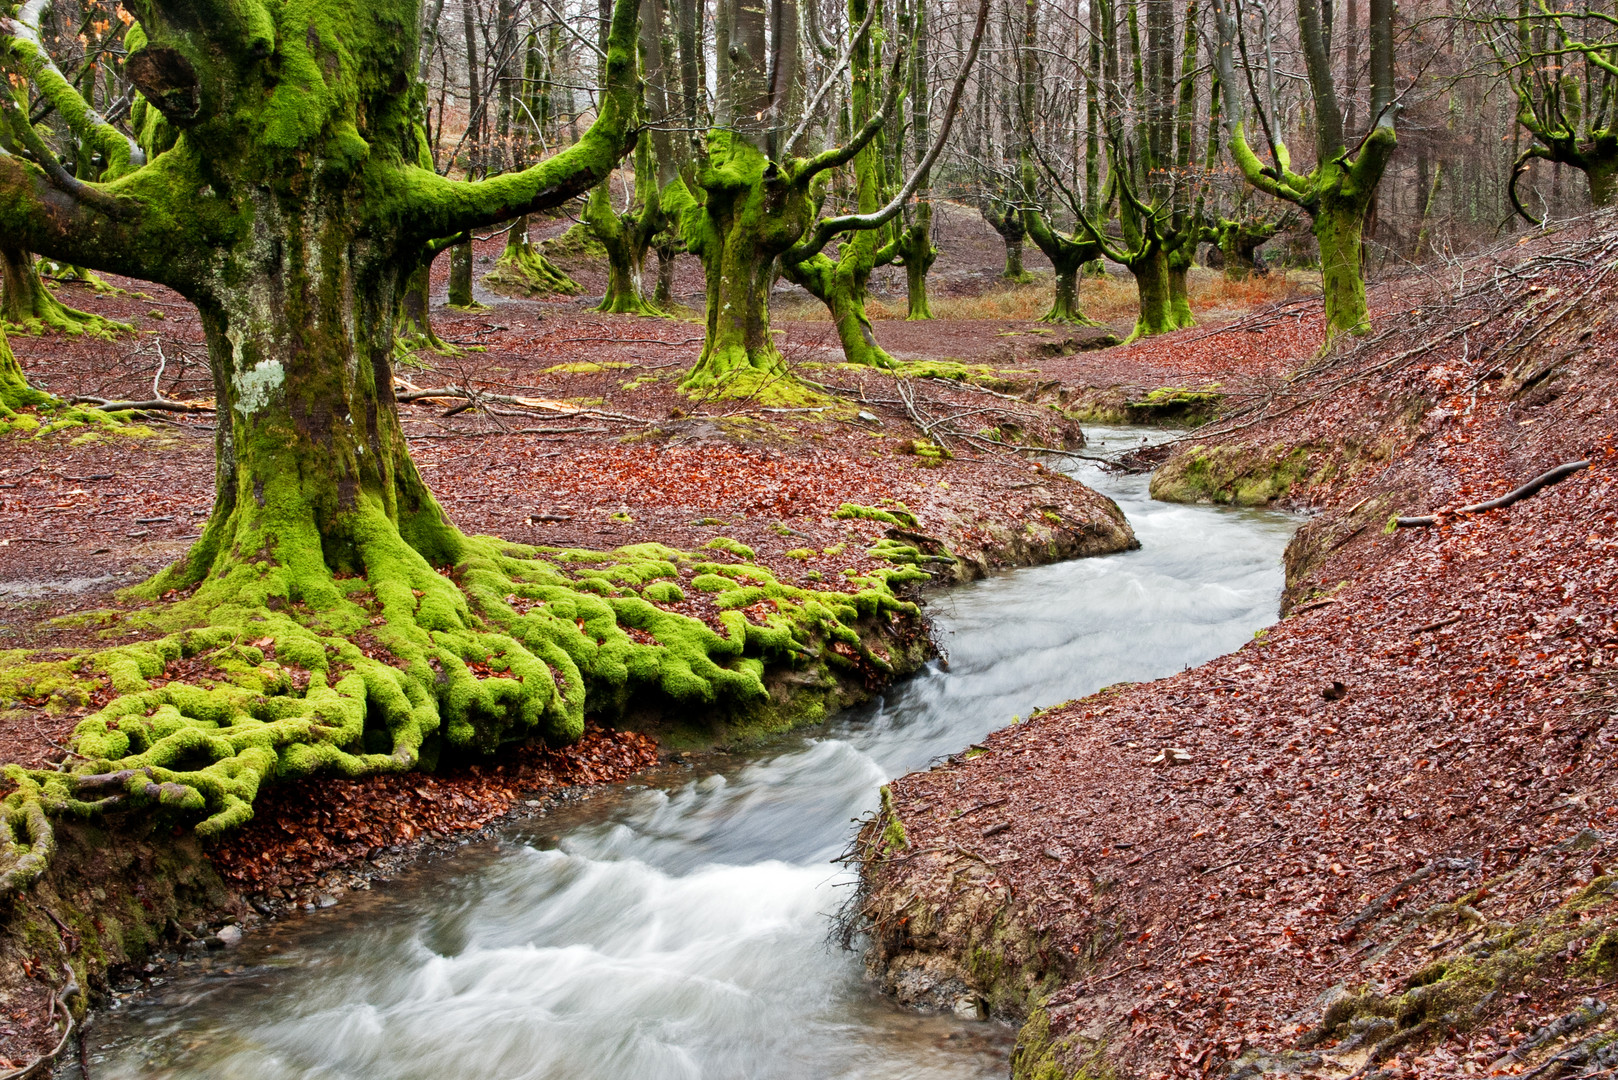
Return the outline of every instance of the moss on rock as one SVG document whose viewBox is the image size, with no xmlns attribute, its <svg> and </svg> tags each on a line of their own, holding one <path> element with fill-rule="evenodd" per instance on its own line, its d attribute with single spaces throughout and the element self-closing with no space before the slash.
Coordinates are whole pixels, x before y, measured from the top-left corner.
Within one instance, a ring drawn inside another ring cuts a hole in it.
<svg viewBox="0 0 1618 1080">
<path fill-rule="evenodd" d="M 1188 503 L 1207 502 L 1251 507 L 1267 505 L 1287 496 L 1295 487 L 1308 479 L 1310 472 L 1309 448 L 1277 444 L 1263 448 L 1245 448 L 1199 444 L 1180 451 L 1154 473 L 1150 486 L 1151 497 L 1162 501 Z"/>
</svg>

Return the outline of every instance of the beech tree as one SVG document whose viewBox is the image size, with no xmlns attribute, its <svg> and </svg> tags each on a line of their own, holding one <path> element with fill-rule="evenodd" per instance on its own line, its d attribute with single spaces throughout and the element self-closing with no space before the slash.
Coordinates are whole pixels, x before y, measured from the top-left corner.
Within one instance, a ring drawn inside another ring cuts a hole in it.
<svg viewBox="0 0 1618 1080">
<path fill-rule="evenodd" d="M 1527 0 L 1517 0 L 1504 9 L 1477 3 L 1468 13 L 1517 104 L 1516 119 L 1532 138 L 1514 161 L 1508 190 L 1514 209 L 1536 225 L 1539 219 L 1524 206 L 1517 189 L 1520 175 L 1536 160 L 1569 166 L 1586 174 L 1592 206 L 1609 207 L 1618 193 L 1618 101 L 1612 89 L 1618 77 L 1618 17 L 1589 4 L 1553 8 Z"/>
<path fill-rule="evenodd" d="M 206 832 L 245 821 L 259 781 L 276 773 L 331 769 L 352 774 L 414 765 L 426 736 L 439 731 L 453 745 L 490 744 L 509 728 L 569 737 L 583 728 L 580 668 L 554 644 L 574 624 L 522 628 L 492 593 L 517 574 L 498 543 L 463 536 L 440 508 L 409 456 L 394 396 L 392 361 L 399 292 L 430 241 L 556 205 L 584 193 L 612 168 L 629 142 L 634 103 L 636 0 L 618 0 L 610 30 L 607 86 L 594 123 L 575 146 L 529 169 L 478 182 L 451 181 L 420 165 L 418 96 L 412 93 L 419 30 L 417 0 L 328 0 L 279 6 L 252 0 L 131 0 L 145 43 L 128 57 L 126 74 L 179 134 L 172 149 L 104 184 L 75 179 L 40 141 L 0 155 L 0 234 L 54 259 L 165 284 L 198 308 L 217 394 L 216 491 L 213 513 L 189 553 L 142 588 L 153 600 L 178 590 L 185 599 L 142 616 L 161 628 L 191 628 L 218 647 L 261 633 L 285 661 L 325 673 L 334 648 L 352 674 L 270 702 L 236 688 L 149 691 L 145 679 L 194 641 L 182 634 L 104 658 L 120 697 L 103 715 L 157 716 L 154 722 L 79 732 L 80 754 L 126 765 L 106 778 L 14 773 L 3 822 L 8 854 L 0 892 L 37 873 L 50 850 L 45 811 L 86 812 L 93 785 L 207 814 Z M 495 653 L 526 678 L 474 679 L 465 662 Z M 340 636 L 368 625 L 399 668 L 365 655 Z M 14 58 L 28 31 L 12 19 L 0 23 L 0 42 Z M 24 394 L 10 357 L 0 357 L 8 407 Z M 53 85 L 59 110 L 87 108 L 66 82 Z M 440 566 L 485 584 L 468 592 Z M 260 649 L 247 659 L 249 682 L 267 655 Z M 375 739 L 360 738 L 368 715 L 379 725 Z"/>
<path fill-rule="evenodd" d="M 798 0 L 774 0 L 767 8 L 747 0 L 720 0 L 715 29 L 716 116 L 695 170 L 691 204 L 682 210 L 682 231 L 689 249 L 703 260 L 707 283 L 705 342 L 699 361 L 681 385 L 687 388 L 711 387 L 739 374 L 772 375 L 780 370 L 780 355 L 770 334 L 768 295 L 778 273 L 804 284 L 830 307 L 848 360 L 879 364 L 885 356 L 876 346 L 864 308 L 864 283 L 875 252 L 871 241 L 860 234 L 883 228 L 900 214 L 943 149 L 983 35 L 990 0 L 981 0 L 971 38 L 936 138 L 916 170 L 885 202 L 879 154 L 870 146 L 887 125 L 906 83 L 903 52 L 885 65 L 867 40 L 882 5 L 876 0 L 853 0 L 846 44 L 830 75 L 807 95 L 801 79 Z M 843 143 L 811 154 L 805 144 L 832 83 L 851 64 L 851 104 L 861 118 Z M 825 218 L 819 214 L 824 173 L 856 162 L 856 211 Z M 823 253 L 828 243 L 851 233 L 836 261 Z"/>
<path fill-rule="evenodd" d="M 1295 172 L 1274 111 L 1276 75 L 1269 39 L 1274 30 L 1269 10 L 1251 0 L 1212 0 L 1217 24 L 1216 66 L 1222 86 L 1222 101 L 1231 157 L 1247 181 L 1264 193 L 1294 204 L 1310 216 L 1320 251 L 1328 341 L 1342 333 L 1363 334 L 1369 330 L 1362 259 L 1363 232 L 1381 179 L 1396 146 L 1397 105 L 1394 82 L 1394 0 L 1370 0 L 1368 17 L 1370 98 L 1365 130 L 1351 138 L 1333 73 L 1330 20 L 1324 17 L 1320 0 L 1297 0 L 1297 29 L 1304 54 L 1313 118 L 1315 165 L 1307 172 Z M 1270 160 L 1262 162 L 1249 143 L 1248 103 L 1264 137 Z"/>
</svg>

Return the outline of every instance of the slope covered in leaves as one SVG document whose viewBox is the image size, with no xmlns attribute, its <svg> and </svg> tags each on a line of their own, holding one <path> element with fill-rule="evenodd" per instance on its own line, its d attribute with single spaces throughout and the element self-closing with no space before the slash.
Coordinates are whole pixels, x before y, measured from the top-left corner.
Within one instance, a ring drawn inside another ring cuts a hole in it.
<svg viewBox="0 0 1618 1080">
<path fill-rule="evenodd" d="M 1612 409 L 1618 316 L 1618 228 L 1607 218 L 1464 267 L 1464 278 L 1383 319 L 1385 334 L 1319 361 L 1279 392 L 1189 441 L 1178 458 L 1224 461 L 1203 494 L 1218 499 L 1281 456 L 1299 455 L 1289 498 L 1320 510 L 1290 550 L 1290 616 L 1238 653 L 1166 680 L 1121 688 L 1053 709 L 986 740 L 987 749 L 893 783 L 888 812 L 862 835 L 875 968 L 903 995 L 967 987 L 1028 1021 L 1018 1050 L 1017 1075 L 1270 1075 L 1598 1075 L 1617 1064 L 1610 988 L 1618 969 L 1618 683 L 1618 420 Z M 1386 530 L 1390 516 L 1429 513 L 1499 495 L 1555 465 L 1579 459 L 1591 465 L 1533 498 L 1483 515 L 1440 515 L 1436 527 Z"/>
</svg>

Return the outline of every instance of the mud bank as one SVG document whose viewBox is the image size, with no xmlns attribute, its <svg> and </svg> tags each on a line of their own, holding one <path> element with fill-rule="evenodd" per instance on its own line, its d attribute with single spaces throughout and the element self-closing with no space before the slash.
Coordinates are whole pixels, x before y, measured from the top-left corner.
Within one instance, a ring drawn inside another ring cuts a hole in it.
<svg viewBox="0 0 1618 1080">
<path fill-rule="evenodd" d="M 1419 310 L 1381 313 L 1386 334 L 1308 364 L 1286 391 L 1195 435 L 1163 469 L 1153 492 L 1215 502 L 1282 501 L 1317 512 L 1288 549 L 1286 619 L 1235 653 L 1167 680 L 1119 687 L 1045 712 L 932 769 L 896 780 L 860 839 L 871 970 L 894 994 L 932 1008 L 972 996 L 1023 1025 L 1013 1072 L 1017 1077 L 1261 1075 L 1408 1077 L 1528 1072 L 1577 1076 L 1617 1065 L 1611 993 L 1618 878 L 1608 872 L 1618 848 L 1618 700 L 1610 673 L 1618 658 L 1618 469 L 1614 468 L 1613 292 L 1601 276 L 1618 251 L 1610 220 L 1483 259 L 1466 293 L 1421 295 Z M 1486 514 L 1441 513 L 1502 494 L 1555 465 L 1591 464 L 1532 498 Z M 1436 525 L 1396 528 L 1390 518 L 1437 513 Z"/>
</svg>

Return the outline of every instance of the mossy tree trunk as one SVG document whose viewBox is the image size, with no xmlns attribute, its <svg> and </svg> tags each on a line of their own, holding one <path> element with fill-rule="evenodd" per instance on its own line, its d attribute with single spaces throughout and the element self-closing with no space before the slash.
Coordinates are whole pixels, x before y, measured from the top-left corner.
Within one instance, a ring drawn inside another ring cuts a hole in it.
<svg viewBox="0 0 1618 1080">
<path fill-rule="evenodd" d="M 924 199 L 915 206 L 911 222 L 896 242 L 898 258 L 906 270 L 907 296 L 907 318 L 911 320 L 925 320 L 934 318 L 930 304 L 927 287 L 927 276 L 939 253 L 932 241 L 932 205 L 930 199 Z"/>
<path fill-rule="evenodd" d="M 602 312 L 664 317 L 665 313 L 647 301 L 643 289 L 644 265 L 654 238 L 666 224 L 656 183 L 651 139 L 642 139 L 636 149 L 635 193 L 631 204 L 622 214 L 613 208 L 609 181 L 605 181 L 592 192 L 583 215 L 583 221 L 607 251 L 608 281 L 603 299 L 597 310 Z"/>
<path fill-rule="evenodd" d="M 1259 115 L 1270 135 L 1270 164 L 1262 162 L 1247 141 L 1246 98 L 1239 92 L 1234 60 L 1238 35 L 1237 16 L 1227 0 L 1214 0 L 1217 33 L 1216 62 L 1231 158 L 1249 185 L 1294 204 L 1310 215 L 1321 252 L 1327 348 L 1342 334 L 1360 335 L 1369 331 L 1361 253 L 1362 233 L 1379 184 L 1397 144 L 1395 121 L 1399 111 L 1394 76 L 1395 6 L 1391 0 L 1370 0 L 1370 131 L 1355 141 L 1351 159 L 1329 53 L 1329 24 L 1316 0 L 1299 0 L 1299 28 L 1315 115 L 1316 166 L 1306 174 L 1293 173 L 1286 145 L 1273 135 L 1273 119 Z"/>
<path fill-rule="evenodd" d="M 33 163 L 0 155 L 0 232 L 53 258 L 161 282 L 196 303 L 204 324 L 219 406 L 215 510 L 191 554 L 165 575 L 172 582 L 206 581 L 205 594 L 248 604 L 332 598 L 336 571 L 443 565 L 456 557 L 459 534 L 437 507 L 408 457 L 393 396 L 391 365 L 396 321 L 422 253 L 435 237 L 454 236 L 575 198 L 607 175 L 625 144 L 632 105 L 635 4 L 621 0 L 614 14 L 608 88 L 594 125 L 578 145 L 533 168 L 474 183 L 450 181 L 418 165 L 418 132 L 410 97 L 419 15 L 415 0 L 335 0 L 248 17 L 233 1 L 136 4 L 147 43 L 125 66 L 141 93 L 181 130 L 175 147 L 106 189 L 66 190 Z"/>
<path fill-rule="evenodd" d="M 1132 252 L 1126 266 L 1134 277 L 1137 286 L 1139 310 L 1135 327 L 1127 340 L 1131 341 L 1172 331 L 1184 327 L 1175 311 L 1173 282 L 1168 254 L 1161 241 L 1154 241 L 1145 245 L 1143 250 Z"/>
<path fill-rule="evenodd" d="M 133 332 L 133 328 L 125 324 L 69 307 L 58 300 L 41 278 L 34 254 L 20 248 L 0 245 L 0 322 L 15 332 L 34 334 L 56 331 L 72 335 L 88 335 L 110 338 L 119 332 Z"/>
<path fill-rule="evenodd" d="M 1084 314 L 1079 301 L 1079 276 L 1084 267 L 1101 256 L 1101 245 L 1094 240 L 1062 233 L 1050 226 L 1043 212 L 1030 208 L 1024 212 L 1025 227 L 1029 236 L 1052 263 L 1055 273 L 1055 291 L 1052 306 L 1041 318 L 1043 322 L 1090 326 L 1102 325 Z M 1028 177 L 1028 186 L 1032 188 L 1032 173 L 1030 169 L 1024 171 Z"/>
<path fill-rule="evenodd" d="M 1271 239 L 1279 230 L 1278 223 L 1223 219 L 1212 228 L 1214 239 L 1224 260 L 1224 274 L 1227 280 L 1238 281 L 1246 279 L 1259 271 L 1257 252 L 1260 247 Z"/>
<path fill-rule="evenodd" d="M 1339 189 L 1325 193 L 1314 215 L 1313 227 L 1320 253 L 1328 337 L 1343 333 L 1362 335 L 1370 330 L 1362 258 L 1362 237 L 1369 201 L 1351 191 L 1346 193 Z"/>
<path fill-rule="evenodd" d="M 907 289 L 907 319 L 924 320 L 933 317 L 927 293 L 927 276 L 939 253 L 932 240 L 933 209 L 929 175 L 923 175 L 917 189 L 917 199 L 908 221 L 895 242 L 897 258 L 905 268 Z M 914 11 L 915 29 L 908 95 L 911 110 L 910 125 L 910 142 L 917 166 L 921 165 L 930 140 L 930 90 L 928 82 L 930 58 L 930 27 L 925 2 L 918 2 Z"/>
<path fill-rule="evenodd" d="M 0 417 L 10 416 L 15 410 L 48 403 L 53 400 L 50 396 L 30 386 L 20 366 L 16 361 L 7 341 L 4 330 L 0 327 Z"/>
<path fill-rule="evenodd" d="M 423 350 L 429 350 L 445 355 L 455 355 L 461 352 L 459 348 L 443 341 L 436 333 L 431 321 L 431 259 L 427 258 L 409 275 L 403 287 L 400 302 L 400 312 L 395 347 L 400 354 L 408 354 Z"/>
<path fill-rule="evenodd" d="M 151 599 L 194 584 L 192 596 L 142 608 L 135 619 L 157 630 L 184 630 L 110 659 L 115 700 L 76 730 L 77 770 L 9 774 L 16 786 L 1 809 L 9 842 L 0 854 L 0 894 L 22 888 L 42 874 L 52 848 L 49 813 L 96 813 L 95 795 L 207 816 L 196 828 L 207 837 L 247 820 L 261 781 L 329 770 L 355 775 L 414 767 L 429 734 L 468 752 L 491 752 L 507 737 L 575 738 L 583 731 L 584 677 L 568 646 L 599 642 L 571 619 L 545 627 L 499 600 L 522 585 L 508 547 L 463 535 L 440 509 L 411 460 L 392 387 L 393 342 L 406 282 L 435 238 L 454 236 L 565 203 L 600 183 L 632 139 L 636 3 L 617 0 L 606 51 L 607 82 L 591 127 L 573 147 L 531 168 L 473 183 L 452 181 L 420 167 L 413 81 L 422 13 L 416 0 L 334 0 L 278 6 L 234 0 L 131 0 L 148 42 L 124 66 L 140 93 L 181 131 L 176 146 L 112 184 L 87 186 L 19 155 L 0 155 L 0 236 L 54 259 L 162 283 L 196 303 L 207 342 L 218 407 L 215 509 L 187 556 L 138 590 Z M 230 684 L 216 689 L 148 682 L 186 648 L 236 653 Z M 293 664 L 310 675 L 305 692 L 268 688 L 265 662 L 272 646 L 280 668 Z M 600 609 L 599 635 L 622 635 L 611 608 Z M 479 680 L 468 664 L 499 660 L 501 675 Z M 350 639 L 366 630 L 386 653 L 373 657 Z M 159 714 L 156 725 L 117 722 Z M 530 559 L 521 573 L 545 573 Z"/>
<path fill-rule="evenodd" d="M 877 344 L 867 306 L 869 280 L 875 268 L 893 261 L 898 256 L 898 245 L 892 242 L 890 226 L 860 231 L 844 236 L 835 260 L 820 251 L 808 260 L 784 262 L 784 275 L 819 298 L 829 309 L 847 363 L 880 367 L 894 367 L 894 360 Z M 883 73 L 877 54 L 868 35 L 857 38 L 850 54 L 851 87 L 850 112 L 852 125 L 858 130 L 873 122 L 880 107 Z M 853 157 L 857 213 L 873 214 L 887 201 L 889 184 L 887 145 L 880 131 L 864 144 Z M 874 6 L 876 24 L 882 24 L 881 0 L 848 0 L 847 13 L 850 28 L 861 25 Z"/>
<path fill-rule="evenodd" d="M 865 259 L 845 251 L 842 258 L 834 260 L 822 253 L 802 262 L 785 266 L 785 277 L 803 287 L 827 306 L 837 331 L 845 362 L 874 367 L 893 367 L 896 361 L 877 344 L 864 300 L 865 287 L 870 271 Z M 845 249 L 869 234 L 863 234 L 844 244 Z"/>
<path fill-rule="evenodd" d="M 474 294 L 474 250 L 472 237 L 468 236 L 448 249 L 450 260 L 448 286 L 446 302 L 448 307 L 465 311 L 484 310 L 486 306 L 477 301 Z"/>
<path fill-rule="evenodd" d="M 771 335 L 767 297 L 778 273 L 778 257 L 804 235 L 812 209 L 801 185 L 761 151 L 736 133 L 716 128 L 708 134 L 707 155 L 696 177 L 703 199 L 686 211 L 684 233 L 688 249 L 702 260 L 706 279 L 705 340 L 698 362 L 681 385 L 688 389 L 712 387 L 741 371 L 772 375 L 781 369 L 781 357 Z"/>
<path fill-rule="evenodd" d="M 1166 254 L 1170 301 L 1171 317 L 1177 328 L 1194 327 L 1195 321 L 1189 302 L 1188 277 L 1196 246 L 1195 237 L 1199 231 L 1193 227 L 1183 231 L 1177 238 L 1178 242 Z"/>
</svg>

